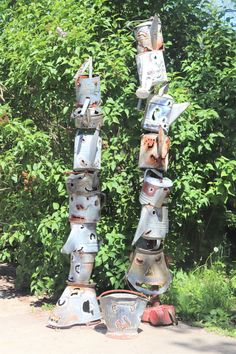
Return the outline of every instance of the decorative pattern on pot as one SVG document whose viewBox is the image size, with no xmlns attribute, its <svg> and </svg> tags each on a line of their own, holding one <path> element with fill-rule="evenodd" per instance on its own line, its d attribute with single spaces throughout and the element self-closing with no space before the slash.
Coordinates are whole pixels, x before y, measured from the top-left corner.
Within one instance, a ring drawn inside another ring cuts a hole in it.
<svg viewBox="0 0 236 354">
<path fill-rule="evenodd" d="M 143 134 L 141 138 L 141 142 L 139 158 L 139 167 L 147 169 L 158 169 L 166 171 L 168 167 L 168 153 L 170 146 L 170 142 L 169 137 L 165 136 L 164 139 L 159 139 L 160 134 L 151 133 L 147 134 Z M 160 128 L 159 132 L 164 132 Z"/>
<path fill-rule="evenodd" d="M 70 271 L 69 274 L 68 279 L 70 282 L 81 283 L 88 283 L 93 269 L 94 260 L 95 260 L 96 253 L 84 253 L 83 251 L 77 250 L 71 253 Z"/>
<path fill-rule="evenodd" d="M 147 295 L 158 295 L 164 293 L 170 285 L 172 278 L 171 274 L 166 264 L 164 254 L 162 250 L 159 250 L 155 252 L 151 251 L 143 250 L 136 248 L 133 258 L 132 262 L 128 271 L 126 277 L 129 283 L 137 290 Z"/>
<path fill-rule="evenodd" d="M 147 130 L 157 132 L 160 125 L 166 132 L 168 132 L 170 125 L 186 110 L 189 105 L 188 102 L 176 104 L 171 96 L 164 94 L 163 96 L 157 95 L 153 95 L 148 99 L 144 116 L 142 123 L 142 127 Z"/>
<path fill-rule="evenodd" d="M 100 303 L 103 315 L 108 331 L 106 335 L 110 337 L 123 339 L 135 336 L 138 334 L 138 328 L 140 324 L 142 315 L 146 306 L 148 300 L 145 296 L 135 292 L 126 290 L 113 290 L 102 293 L 99 297 Z"/>
<path fill-rule="evenodd" d="M 96 224 L 73 224 L 72 222 L 71 227 L 71 231 L 69 236 L 66 242 L 61 250 L 61 252 L 66 254 L 70 254 L 74 251 L 79 251 L 87 253 L 94 253 L 98 252 L 98 241 L 96 231 Z"/>
<path fill-rule="evenodd" d="M 164 206 L 161 208 L 156 208 L 152 206 L 148 205 L 142 206 L 141 214 L 139 222 L 132 244 L 133 246 L 137 242 L 140 237 L 147 239 L 164 239 L 169 230 L 168 207 Z"/>
<path fill-rule="evenodd" d="M 160 208 L 168 195 L 173 184 L 171 180 L 165 177 L 161 177 L 161 174 L 154 170 L 152 170 L 148 169 L 147 171 L 146 169 L 144 176 L 144 180 L 139 200 L 141 204 L 149 204 L 157 208 Z M 155 175 L 159 177 L 152 177 L 151 178 L 150 173 L 157 174 Z"/>
<path fill-rule="evenodd" d="M 76 128 L 91 129 L 103 126 L 103 116 L 101 108 L 97 106 L 93 106 L 95 107 L 91 107 L 87 108 L 86 112 L 83 114 L 83 108 L 79 107 L 74 110 L 71 115 L 71 119 L 74 119 Z"/>
<path fill-rule="evenodd" d="M 100 170 L 101 166 L 101 154 L 102 140 L 99 136 L 99 131 L 97 128 L 94 135 L 81 133 L 77 132 L 75 139 L 74 148 L 74 165 L 73 169 L 76 171 L 88 169 L 89 170 Z"/>
<path fill-rule="evenodd" d="M 100 320 L 101 316 L 96 296 L 95 288 L 95 284 L 90 284 L 88 285 L 79 285 L 81 286 L 73 285 L 67 286 L 57 303 L 50 316 L 49 320 L 48 325 L 52 327 L 65 328 L 73 325 L 82 324 L 88 324 Z"/>
<path fill-rule="evenodd" d="M 70 175 L 67 179 L 66 184 L 67 192 L 70 194 L 76 193 L 81 194 L 85 194 L 87 195 L 92 193 L 93 195 L 99 188 L 99 175 L 98 171 L 92 172 L 87 171 L 83 172 L 81 170 L 81 172 L 70 174 Z"/>
<path fill-rule="evenodd" d="M 86 196 L 84 195 L 73 194 L 70 196 L 69 203 L 69 220 L 72 222 L 83 224 L 84 223 L 95 223 L 100 219 L 101 213 L 101 209 L 103 206 L 105 202 L 105 194 L 100 192 L 95 194 Z"/>
<path fill-rule="evenodd" d="M 137 49 L 138 53 L 142 53 L 148 51 L 158 50 L 163 49 L 163 39 L 161 26 L 161 22 L 157 15 L 156 14 L 152 20 L 145 21 L 141 21 L 141 23 L 134 27 L 134 32 L 137 43 Z"/>
<path fill-rule="evenodd" d="M 147 98 L 150 93 L 151 88 L 158 84 L 162 83 L 167 82 L 167 77 L 165 65 L 163 56 L 163 52 L 159 50 L 154 50 L 156 51 L 152 51 L 139 54 L 136 57 L 137 66 L 140 84 L 140 87 L 137 89 L 136 94 L 138 98 L 143 99 Z"/>
</svg>

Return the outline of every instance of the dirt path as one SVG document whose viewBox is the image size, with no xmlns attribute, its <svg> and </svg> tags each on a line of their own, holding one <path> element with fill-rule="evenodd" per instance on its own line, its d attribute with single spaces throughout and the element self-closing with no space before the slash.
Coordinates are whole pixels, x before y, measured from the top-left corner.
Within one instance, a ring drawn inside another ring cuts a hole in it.
<svg viewBox="0 0 236 354">
<path fill-rule="evenodd" d="M 177 326 L 161 327 L 152 327 L 147 324 L 141 324 L 141 330 L 137 338 L 130 340 L 115 340 L 104 336 L 105 330 L 104 324 L 96 330 L 91 328 L 77 327 L 62 330 L 46 328 L 49 312 L 35 306 L 37 299 L 32 296 L 18 296 L 14 291 L 14 276 L 0 274 L 0 354 L 65 354 L 69 353 L 98 354 L 149 354 L 153 353 L 172 354 L 195 354 L 199 353 L 216 354 L 236 354 L 236 340 L 231 338 L 208 333 L 205 330 L 188 326 L 182 323 Z"/>
</svg>

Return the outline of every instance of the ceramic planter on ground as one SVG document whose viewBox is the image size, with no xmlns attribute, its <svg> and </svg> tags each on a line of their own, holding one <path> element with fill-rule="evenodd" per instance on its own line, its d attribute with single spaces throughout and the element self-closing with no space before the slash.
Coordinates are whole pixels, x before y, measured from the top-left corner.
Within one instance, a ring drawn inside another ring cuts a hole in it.
<svg viewBox="0 0 236 354">
<path fill-rule="evenodd" d="M 91 324 L 96 321 L 100 320 L 101 316 L 96 296 L 95 288 L 95 284 L 89 284 L 85 285 L 79 284 L 77 285 L 71 285 L 67 286 L 57 303 L 49 318 L 48 326 L 52 327 L 63 328 L 69 327 L 75 325 L 82 324 L 86 325 Z"/>
<path fill-rule="evenodd" d="M 141 294 L 132 291 L 122 290 L 113 290 L 102 293 L 99 297 L 100 303 L 103 315 L 107 328 L 107 335 L 110 337 L 123 339 L 132 337 L 138 335 L 138 328 L 140 324 L 142 315 L 146 306 L 148 299 Z"/>
<path fill-rule="evenodd" d="M 155 251 L 157 252 L 140 249 L 136 249 L 129 269 L 127 273 L 126 277 L 129 283 L 137 290 L 147 295 L 158 295 L 164 293 L 168 288 L 171 282 L 172 278 L 171 274 L 166 264 L 164 254 L 162 250 Z"/>
<path fill-rule="evenodd" d="M 81 251 L 87 253 L 94 253 L 98 252 L 98 241 L 96 231 L 96 224 L 73 224 L 72 222 L 71 227 L 71 231 L 69 236 L 61 251 L 61 252 L 66 254 L 70 254 L 74 251 Z"/>
<path fill-rule="evenodd" d="M 75 171 L 88 170 L 100 170 L 101 166 L 101 156 L 102 140 L 99 136 L 99 131 L 97 128 L 93 135 L 89 134 L 85 134 L 77 132 L 75 139 L 74 148 L 74 164 L 73 168 Z"/>
</svg>

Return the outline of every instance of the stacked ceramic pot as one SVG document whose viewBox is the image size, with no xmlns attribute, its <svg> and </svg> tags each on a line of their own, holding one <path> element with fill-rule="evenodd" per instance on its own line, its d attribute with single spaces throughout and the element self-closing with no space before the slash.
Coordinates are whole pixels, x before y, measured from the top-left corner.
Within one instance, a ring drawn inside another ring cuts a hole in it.
<svg viewBox="0 0 236 354">
<path fill-rule="evenodd" d="M 130 287 L 135 289 L 144 294 L 152 296 L 157 296 L 165 292 L 168 288 L 171 282 L 172 278 L 170 271 L 166 263 L 163 249 L 164 241 L 169 230 L 168 207 L 168 198 L 173 182 L 163 174 L 168 170 L 168 156 L 170 145 L 170 139 L 167 134 L 170 126 L 176 119 L 187 107 L 188 103 L 176 104 L 171 96 L 167 94 L 168 87 L 167 82 L 167 77 L 163 54 L 163 40 L 161 28 L 161 22 L 156 14 L 154 17 L 137 24 L 134 28 L 135 37 L 137 42 L 137 49 L 138 53 L 136 57 L 140 86 L 135 93 L 140 100 L 147 99 L 146 106 L 142 123 L 142 128 L 146 131 L 142 134 L 139 158 L 139 168 L 144 171 L 144 175 L 142 188 L 139 199 L 141 206 L 141 214 L 137 229 L 132 244 L 136 247 L 131 257 L 131 263 L 126 276 L 127 281 Z M 154 94 L 154 86 L 158 93 Z"/>
<path fill-rule="evenodd" d="M 76 128 L 79 128 L 76 133 L 74 147 L 74 160 L 73 171 L 70 172 L 66 182 L 66 186 L 69 197 L 69 219 L 71 230 L 68 238 L 61 251 L 66 254 L 70 255 L 70 269 L 68 277 L 67 286 L 60 298 L 50 317 L 49 322 L 50 326 L 62 328 L 78 324 L 92 324 L 101 319 L 99 307 L 96 297 L 95 286 L 90 280 L 96 254 L 98 251 L 98 240 L 96 232 L 96 223 L 100 220 L 101 210 L 105 200 L 105 195 L 99 191 L 99 171 L 101 167 L 101 153 L 102 141 L 99 135 L 100 128 L 102 125 L 102 112 L 100 106 L 101 97 L 100 94 L 100 82 L 99 75 L 92 75 L 92 60 L 90 57 L 83 65 L 75 76 L 76 98 L 76 107 L 71 116 L 75 123 Z M 89 75 L 84 74 L 88 68 Z"/>
</svg>

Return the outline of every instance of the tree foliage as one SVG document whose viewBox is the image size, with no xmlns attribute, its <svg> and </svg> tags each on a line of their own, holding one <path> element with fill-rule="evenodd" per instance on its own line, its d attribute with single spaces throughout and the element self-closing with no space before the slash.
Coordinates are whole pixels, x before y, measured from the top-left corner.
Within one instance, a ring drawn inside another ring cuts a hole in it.
<svg viewBox="0 0 236 354">
<path fill-rule="evenodd" d="M 136 71 L 134 38 L 126 23 L 131 20 L 147 18 L 157 12 L 161 15 L 166 46 L 165 56 L 167 69 L 171 81 L 170 92 L 178 102 L 191 101 L 191 106 L 177 121 L 170 132 L 171 142 L 169 177 L 175 181 L 170 204 L 170 215 L 171 229 L 166 241 L 166 252 L 172 253 L 175 265 L 208 255 L 210 249 L 224 240 L 236 227 L 235 182 L 236 178 L 235 131 L 233 105 L 235 93 L 235 33 L 229 25 L 221 20 L 221 15 L 206 1 L 148 1 L 66 0 L 18 1 L 2 0 L 0 6 L 0 83 L 3 93 L 0 115 L 0 191 L 1 195 L 0 206 L 0 261 L 13 261 L 18 264 L 17 277 L 18 285 L 30 285 L 32 291 L 52 291 L 63 287 L 69 264 L 68 258 L 60 254 L 60 248 L 68 236 L 69 226 L 67 219 L 68 200 L 63 172 L 72 168 L 74 128 L 69 119 L 75 99 L 73 77 L 78 68 L 88 56 L 93 56 L 95 70 L 101 77 L 101 84 L 105 125 L 103 129 L 102 188 L 108 198 L 98 229 L 103 244 L 97 257 L 94 277 L 100 288 L 123 286 L 123 278 L 131 249 L 130 245 L 138 222 L 140 207 L 138 200 L 142 175 L 137 166 L 141 129 L 140 124 L 143 112 L 136 111 L 137 102 L 134 93 L 138 83 Z M 59 36 L 56 31 L 58 25 L 68 34 L 64 38 Z"/>
</svg>

